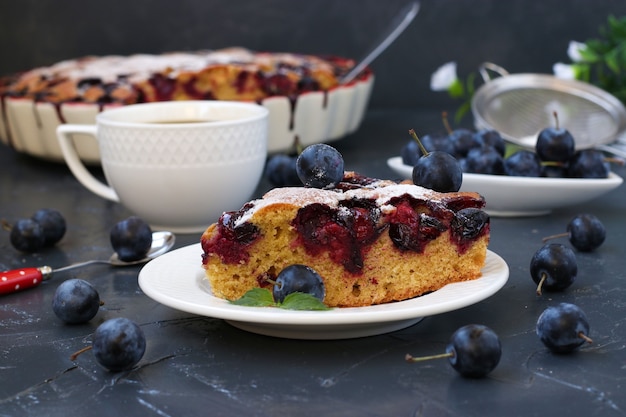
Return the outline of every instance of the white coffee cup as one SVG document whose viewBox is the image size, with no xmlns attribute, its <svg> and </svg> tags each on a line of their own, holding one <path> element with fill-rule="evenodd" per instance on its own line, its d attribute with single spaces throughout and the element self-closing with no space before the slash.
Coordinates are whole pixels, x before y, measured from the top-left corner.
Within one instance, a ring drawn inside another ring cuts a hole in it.
<svg viewBox="0 0 626 417">
<path fill-rule="evenodd" d="M 97 115 L 95 125 L 64 124 L 57 127 L 57 135 L 65 161 L 76 178 L 87 188 L 99 196 L 122 204 L 131 212 L 147 221 L 154 229 L 164 229 L 181 233 L 201 232 L 210 224 L 216 221 L 224 211 L 237 210 L 252 196 L 261 178 L 267 153 L 268 110 L 262 106 L 251 103 L 220 101 L 172 101 L 130 105 L 104 111 Z M 79 135 L 72 139 L 74 133 L 92 135 L 98 142 L 101 163 L 107 184 L 103 183 L 86 168 L 76 152 L 74 140 L 92 140 L 89 136 Z"/>
</svg>

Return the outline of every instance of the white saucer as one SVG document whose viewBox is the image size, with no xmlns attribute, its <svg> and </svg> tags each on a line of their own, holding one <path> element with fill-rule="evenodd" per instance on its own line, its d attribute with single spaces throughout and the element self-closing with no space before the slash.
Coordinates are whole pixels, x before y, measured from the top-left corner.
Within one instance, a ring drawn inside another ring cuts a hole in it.
<svg viewBox="0 0 626 417">
<path fill-rule="evenodd" d="M 501 257 L 489 250 L 482 277 L 475 280 L 447 285 L 438 291 L 410 300 L 373 306 L 350 308 L 335 308 L 328 311 L 296 311 L 270 307 L 250 307 L 234 305 L 225 300 L 213 296 L 201 262 L 202 250 L 200 244 L 194 244 L 168 253 L 153 260 L 143 267 L 139 274 L 139 285 L 146 295 L 167 306 L 186 312 L 225 320 L 234 326 L 250 332 L 277 337 L 299 339 L 346 339 L 387 333 L 413 325 L 424 317 L 455 310 L 474 304 L 491 296 L 504 286 L 509 277 L 509 268 Z"/>
</svg>

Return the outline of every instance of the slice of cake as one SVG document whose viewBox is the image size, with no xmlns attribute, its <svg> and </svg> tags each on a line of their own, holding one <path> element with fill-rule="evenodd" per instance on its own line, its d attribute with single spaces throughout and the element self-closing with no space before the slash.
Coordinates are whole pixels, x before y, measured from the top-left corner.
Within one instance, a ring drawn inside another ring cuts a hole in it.
<svg viewBox="0 0 626 417">
<path fill-rule="evenodd" d="M 215 296 L 231 300 L 237 299 L 254 287 L 270 287 L 272 281 L 284 267 L 294 264 L 306 264 L 321 274 L 326 288 L 325 304 L 332 307 L 363 306 L 404 300 L 437 290 L 449 283 L 479 278 L 485 262 L 490 233 L 489 217 L 482 209 L 485 201 L 478 193 L 439 193 L 411 184 L 366 178 L 353 173 L 346 173 L 344 180 L 334 190 L 301 187 L 273 189 L 261 199 L 249 202 L 238 211 L 224 213 L 217 223 L 210 225 L 201 238 L 203 253 L 202 263 Z"/>
</svg>

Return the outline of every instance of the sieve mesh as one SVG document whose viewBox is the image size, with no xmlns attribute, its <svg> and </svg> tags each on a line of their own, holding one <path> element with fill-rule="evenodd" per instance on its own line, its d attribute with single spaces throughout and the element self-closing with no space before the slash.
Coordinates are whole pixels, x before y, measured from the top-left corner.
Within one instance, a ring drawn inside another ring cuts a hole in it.
<svg viewBox="0 0 626 417">
<path fill-rule="evenodd" d="M 575 139 L 577 148 L 581 149 L 614 142 L 619 134 L 626 128 L 626 111 L 621 103 L 613 96 L 591 85 L 537 74 L 521 74 L 517 75 L 507 75 L 488 82 L 477 91 L 471 103 L 477 129 L 496 129 L 509 141 L 528 147 L 534 147 L 538 132 L 546 127 L 555 126 L 554 112 L 558 114 L 559 126 L 570 131 Z"/>
</svg>

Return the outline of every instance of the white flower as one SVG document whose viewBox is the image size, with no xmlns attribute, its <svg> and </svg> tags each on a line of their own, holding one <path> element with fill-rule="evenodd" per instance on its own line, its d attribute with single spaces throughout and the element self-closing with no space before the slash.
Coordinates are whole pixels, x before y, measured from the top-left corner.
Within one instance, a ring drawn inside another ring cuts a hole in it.
<svg viewBox="0 0 626 417">
<path fill-rule="evenodd" d="M 576 79 L 576 73 L 573 65 L 564 64 L 560 62 L 553 65 L 553 72 L 557 78 L 566 79 Z"/>
<path fill-rule="evenodd" d="M 583 58 L 580 51 L 584 51 L 586 49 L 586 45 L 583 43 L 575 41 L 570 41 L 567 52 L 569 57 L 573 62 L 578 63 L 583 61 Z"/>
<path fill-rule="evenodd" d="M 457 66 L 457 62 L 452 61 L 445 64 L 440 67 L 433 73 L 431 77 L 430 86 L 431 90 L 436 91 L 447 91 L 454 83 L 458 81 L 457 72 L 456 73 Z"/>
</svg>

